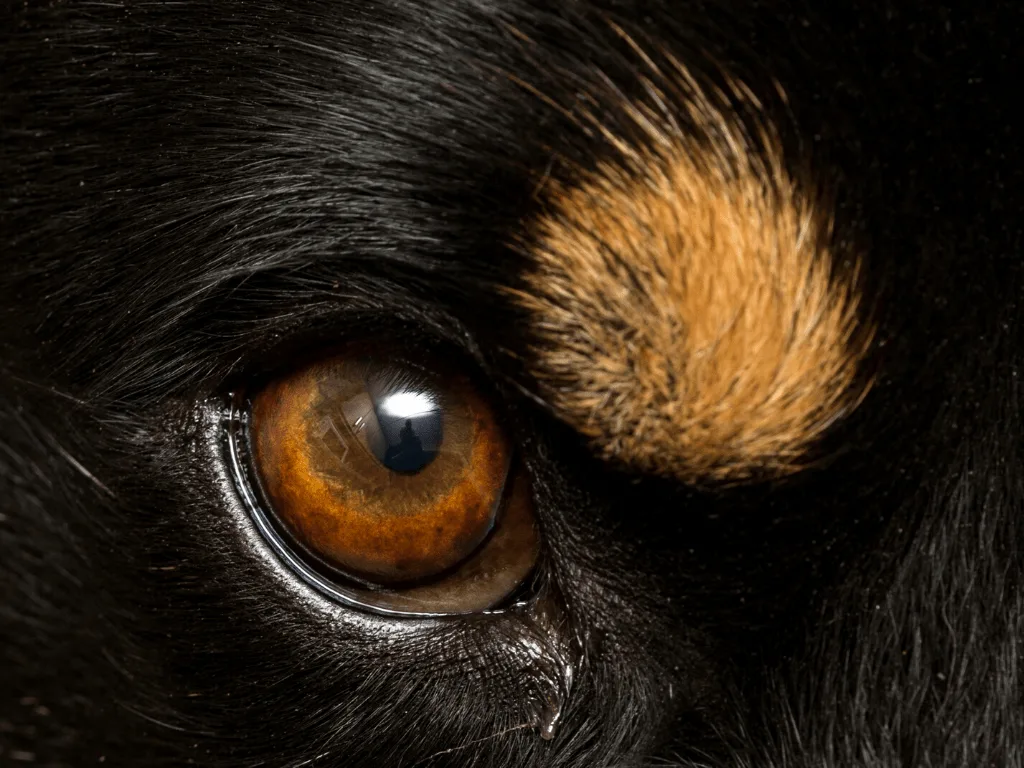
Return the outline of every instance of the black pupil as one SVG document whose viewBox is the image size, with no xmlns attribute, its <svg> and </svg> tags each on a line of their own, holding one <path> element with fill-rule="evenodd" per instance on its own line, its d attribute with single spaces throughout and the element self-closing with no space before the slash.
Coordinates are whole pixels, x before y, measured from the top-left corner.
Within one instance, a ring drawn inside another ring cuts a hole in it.
<svg viewBox="0 0 1024 768">
<path fill-rule="evenodd" d="M 413 474 L 422 470 L 434 460 L 440 449 L 443 438 L 443 412 L 439 397 L 434 393 L 422 389 L 395 387 L 373 399 L 374 409 L 383 439 L 372 445 L 373 454 L 387 468 L 398 473 Z"/>
</svg>

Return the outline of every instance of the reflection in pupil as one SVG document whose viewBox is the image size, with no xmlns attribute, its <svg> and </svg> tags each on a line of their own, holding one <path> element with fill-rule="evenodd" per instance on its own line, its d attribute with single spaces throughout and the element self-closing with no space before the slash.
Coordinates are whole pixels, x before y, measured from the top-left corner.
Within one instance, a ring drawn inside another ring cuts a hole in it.
<svg viewBox="0 0 1024 768">
<path fill-rule="evenodd" d="M 407 419 L 405 425 L 400 432 L 400 443 L 389 445 L 385 452 L 383 463 L 390 469 L 400 472 L 415 472 L 423 468 L 430 461 L 423 449 L 422 442 L 416 435 L 412 425 L 412 419 Z"/>
<path fill-rule="evenodd" d="M 375 447 L 374 453 L 385 467 L 396 472 L 410 474 L 421 471 L 436 457 L 442 441 L 442 411 L 435 399 L 428 394 L 419 392 L 400 391 L 386 395 L 374 403 L 374 409 L 383 439 Z"/>
</svg>

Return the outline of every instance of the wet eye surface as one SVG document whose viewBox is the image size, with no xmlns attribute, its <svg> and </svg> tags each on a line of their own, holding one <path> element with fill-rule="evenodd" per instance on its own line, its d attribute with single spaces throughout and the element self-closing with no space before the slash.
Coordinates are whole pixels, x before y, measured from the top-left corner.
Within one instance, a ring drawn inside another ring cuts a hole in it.
<svg viewBox="0 0 1024 768">
<path fill-rule="evenodd" d="M 539 553 L 539 536 L 533 514 L 528 483 L 494 411 L 469 377 L 433 364 L 394 359 L 384 361 L 368 355 L 339 354 L 300 367 L 263 385 L 249 400 L 244 462 L 259 512 L 270 524 L 266 531 L 307 577 L 361 605 L 405 613 L 446 614 L 479 612 L 497 607 L 531 574 Z"/>
</svg>

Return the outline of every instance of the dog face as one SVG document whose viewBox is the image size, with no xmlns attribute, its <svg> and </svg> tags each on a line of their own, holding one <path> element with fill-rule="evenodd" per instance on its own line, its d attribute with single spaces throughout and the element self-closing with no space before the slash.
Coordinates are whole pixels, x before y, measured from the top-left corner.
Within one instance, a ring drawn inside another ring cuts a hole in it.
<svg viewBox="0 0 1024 768">
<path fill-rule="evenodd" d="M 744 766 L 1009 765 L 1021 758 L 1021 503 L 1021 160 L 1005 69 L 1013 56 L 1021 11 L 935 5 L 649 2 L 372 2 L 27 5 L 9 12 L 3 48 L 3 329 L 0 333 L 0 632 L 0 757 L 11 764 L 160 766 Z"/>
</svg>

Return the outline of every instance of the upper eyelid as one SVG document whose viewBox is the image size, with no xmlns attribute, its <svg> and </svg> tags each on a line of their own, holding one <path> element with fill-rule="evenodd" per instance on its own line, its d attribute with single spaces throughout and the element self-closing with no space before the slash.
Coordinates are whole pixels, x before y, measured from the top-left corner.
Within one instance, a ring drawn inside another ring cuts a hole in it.
<svg viewBox="0 0 1024 768">
<path fill-rule="evenodd" d="M 426 330 L 396 316 L 395 309 L 387 305 L 375 307 L 372 311 L 359 307 L 334 305 L 306 323 L 285 322 L 265 326 L 255 335 L 241 342 L 232 363 L 232 369 L 224 375 L 218 390 L 223 393 L 237 388 L 241 382 L 271 375 L 308 357 L 321 355 L 325 349 L 352 344 L 376 345 L 380 348 L 391 348 L 395 356 L 415 364 L 415 358 L 411 353 L 425 346 L 447 348 L 450 354 L 464 357 L 472 361 L 477 368 L 485 369 L 486 363 L 470 331 L 441 307 L 430 308 L 434 321 Z"/>
<path fill-rule="evenodd" d="M 249 272 L 200 290 L 192 289 L 188 297 L 173 300 L 173 312 L 167 307 L 142 307 L 132 312 L 134 343 L 112 345 L 97 336 L 68 364 L 83 393 L 145 408 L 156 399 L 179 398 L 194 399 L 231 388 L 236 380 L 273 367 L 277 358 L 285 358 L 299 347 L 313 347 L 372 330 L 382 336 L 419 327 L 424 336 L 454 348 L 478 362 L 482 360 L 472 332 L 442 299 L 417 295 L 395 281 L 399 278 L 375 276 L 355 259 L 351 264 L 339 263 L 337 270 L 327 270 L 325 265 L 308 265 L 317 271 L 304 276 L 301 269 L 287 274 Z"/>
</svg>

